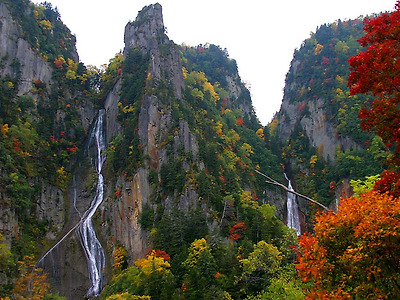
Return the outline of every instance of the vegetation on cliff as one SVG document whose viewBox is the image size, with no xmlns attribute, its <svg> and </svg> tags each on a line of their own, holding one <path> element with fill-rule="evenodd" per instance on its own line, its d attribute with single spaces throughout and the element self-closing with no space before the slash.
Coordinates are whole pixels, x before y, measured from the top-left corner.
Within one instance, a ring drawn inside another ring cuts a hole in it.
<svg viewBox="0 0 400 300">
<path fill-rule="evenodd" d="M 295 52 L 291 67 L 286 79 L 285 98 L 291 105 L 296 105 L 296 117 L 298 121 L 287 140 L 282 143 L 282 155 L 289 172 L 294 175 L 297 190 L 327 205 L 337 197 L 336 191 L 341 185 L 343 179 L 362 179 L 366 176 L 380 174 L 386 167 L 385 163 L 388 155 L 388 150 L 379 136 L 362 130 L 358 116 L 361 107 L 368 105 L 374 100 L 370 95 L 350 94 L 350 90 L 347 86 L 347 79 L 350 73 L 348 59 L 363 49 L 356 41 L 364 35 L 363 26 L 363 19 L 343 21 L 339 20 L 335 23 L 322 25 Z M 334 133 L 332 137 L 338 141 L 335 157 L 331 157 L 327 159 L 323 157 L 324 144 L 320 144 L 317 148 L 312 146 L 310 140 L 310 133 L 307 134 L 302 122 L 303 118 L 311 118 L 309 106 L 318 100 L 318 110 L 323 113 L 325 122 L 330 122 L 333 126 Z M 340 143 L 341 139 L 349 139 L 354 142 L 354 146 L 344 150 Z M 284 114 L 278 118 L 282 124 L 289 123 L 289 116 Z"/>
<path fill-rule="evenodd" d="M 14 212 L 18 224 L 10 249 L 0 237 L 0 279 L 7 283 L 0 287 L 0 297 L 51 299 L 62 299 L 50 293 L 49 280 L 35 264 L 34 259 L 46 245 L 43 237 L 50 232 L 58 233 L 51 220 L 38 218 L 36 211 L 39 196 L 44 185 L 53 186 L 64 193 L 71 182 L 73 165 L 78 159 L 91 120 L 82 120 L 82 107 L 88 103 L 91 108 L 103 106 L 110 92 L 116 91 L 118 102 L 114 118 L 122 128 L 108 145 L 106 168 L 113 205 L 122 199 L 121 181 L 131 182 L 141 170 L 148 184 L 149 197 L 129 222 L 139 222 L 140 234 L 147 237 L 149 249 L 145 256 L 133 262 L 124 245 L 105 229 L 111 266 L 109 282 L 101 295 L 103 299 L 303 299 L 305 293 L 309 299 L 336 297 L 393 297 L 399 293 L 398 247 L 399 223 L 397 204 L 399 187 L 397 61 L 391 58 L 397 56 L 399 5 L 396 13 L 383 15 L 366 24 L 367 36 L 361 39 L 362 48 L 356 43 L 363 33 L 361 19 L 346 21 L 321 26 L 296 52 L 286 80 L 285 96 L 300 117 L 310 114 L 308 104 L 321 98 L 326 120 L 334 124 L 337 137 L 349 137 L 357 146 L 345 151 L 338 146 L 334 164 L 322 157 L 323 149 L 313 147 L 300 121 L 296 123 L 289 138 L 279 150 L 277 122 L 289 122 L 286 115 L 265 127 L 261 126 L 252 107 L 250 94 L 240 79 L 235 61 L 218 45 L 178 46 L 169 41 L 162 28 L 151 41 L 158 50 L 150 53 L 139 47 L 117 54 L 102 72 L 77 62 L 75 39 L 50 4 L 35 5 L 26 0 L 3 1 L 20 27 L 20 34 L 53 70 L 52 84 L 32 78 L 31 91 L 20 96 L 18 88 L 21 83 L 19 61 L 13 61 L 14 72 L 0 79 L 0 208 Z M 343 178 L 353 179 L 355 196 L 343 201 L 338 212 L 317 213 L 313 234 L 305 234 L 300 239 L 277 217 L 276 210 L 267 196 L 264 178 L 256 175 L 254 169 L 283 182 L 283 165 L 292 174 L 300 191 L 326 204 L 335 198 L 335 190 Z M 149 99 L 157 103 L 156 109 L 165 122 L 154 137 L 157 155 L 147 150 L 141 137 L 140 119 Z M 180 98 L 171 79 L 175 70 L 165 67 L 175 50 L 179 57 L 179 74 L 184 79 Z M 360 70 L 372 62 L 381 62 L 382 77 L 373 78 L 375 68 Z M 150 72 L 155 53 L 160 56 L 160 77 Z M 196 194 L 195 205 L 183 207 L 188 193 Z M 186 147 L 180 141 L 186 133 L 193 145 Z M 139 26 L 149 21 L 147 16 L 131 24 Z M 382 173 L 382 179 L 371 176 L 364 185 L 361 178 Z M 349 72 L 347 60 L 351 57 L 352 73 L 347 87 Z M 359 126 L 358 114 L 362 107 L 363 128 Z M 391 170 L 383 172 L 389 157 Z M 102 225 L 114 222 L 102 216 Z M 370 54 L 376 47 L 382 57 Z M 3 278 L 19 278 L 14 282 Z"/>
<path fill-rule="evenodd" d="M 8 294 L 12 286 L 10 280 L 18 274 L 17 262 L 27 255 L 37 255 L 46 242 L 44 238 L 47 232 L 57 233 L 56 225 L 50 219 L 39 219 L 36 214 L 38 201 L 44 186 L 52 186 L 64 192 L 70 178 L 71 163 L 81 151 L 81 146 L 86 133 L 78 110 L 84 101 L 95 103 L 97 70 L 85 67 L 82 63 L 76 62 L 75 40 L 61 20 L 57 11 L 53 9 L 50 4 L 35 5 L 27 1 L 2 1 L 10 11 L 14 20 L 21 26 L 20 37 L 30 42 L 34 52 L 53 67 L 53 81 L 51 85 L 36 78 L 30 78 L 31 90 L 24 94 L 17 93 L 22 82 L 21 71 L 24 66 L 16 59 L 12 62 L 13 72 L 2 77 L 0 81 L 0 176 L 1 206 L 4 212 L 15 216 L 14 231 L 11 248 L 12 257 L 8 257 L 8 267 L 4 269 L 10 281 L 2 287 L 0 297 Z M 4 62 L 8 57 L 4 56 Z"/>
<path fill-rule="evenodd" d="M 160 102 L 171 114 L 169 133 L 160 144 L 166 148 L 167 160 L 160 168 L 150 167 L 149 180 L 155 191 L 150 203 L 144 207 L 140 219 L 142 227 L 151 231 L 152 249 L 144 259 L 137 261 L 134 266 L 117 267 L 112 280 L 103 293 L 103 298 L 128 297 L 135 295 L 148 295 L 153 299 L 176 298 L 200 299 L 213 297 L 231 299 L 255 296 L 270 285 L 273 291 L 295 277 L 293 261 L 294 255 L 290 247 L 297 244 L 295 234 L 284 225 L 274 214 L 274 207 L 265 203 L 263 192 L 265 188 L 263 180 L 254 175 L 253 170 L 259 169 L 275 178 L 283 177 L 278 157 L 267 148 L 266 133 L 254 114 L 249 94 L 238 76 L 235 62 L 229 58 L 227 52 L 214 45 L 193 47 L 181 46 L 180 51 L 182 57 L 185 86 L 182 99 L 174 98 L 172 89 L 164 82 L 153 82 L 151 74 L 134 80 L 135 85 L 129 82 L 134 76 L 144 76 L 146 68 L 146 57 L 138 51 L 132 49 L 121 63 L 121 73 L 114 76 L 120 76 L 122 84 L 118 117 L 121 122 L 130 122 L 128 126 L 124 126 L 124 135 L 117 136 L 108 151 L 114 169 L 128 177 L 145 164 L 146 155 L 120 157 L 122 145 L 133 145 L 129 138 L 128 131 L 138 127 L 138 118 L 145 95 L 156 95 Z M 174 140 L 178 135 L 182 121 L 186 122 L 198 142 L 198 159 L 192 153 L 174 149 Z M 190 186 L 194 186 L 198 196 L 199 207 L 188 212 L 181 211 L 178 206 L 182 193 Z M 238 98 L 231 93 L 227 80 L 233 81 L 243 92 Z M 174 204 L 173 208 L 168 212 L 164 205 L 166 199 Z M 217 69 L 208 67 L 210 60 L 219 64 Z M 293 282 L 292 291 L 301 294 L 301 290 Z M 270 262 L 269 252 L 274 253 L 275 258 Z M 139 140 L 138 150 L 143 153 Z M 135 60 L 136 64 L 130 65 L 130 60 Z M 249 107 L 242 111 L 239 106 Z M 278 276 L 278 269 L 284 272 Z"/>
<path fill-rule="evenodd" d="M 337 213 L 327 212 L 319 214 L 315 220 L 314 235 L 304 234 L 300 239 L 299 264 L 296 266 L 304 282 L 309 282 L 311 287 L 306 299 L 347 299 L 351 298 L 376 299 L 396 299 L 400 293 L 399 242 L 399 192 L 400 188 L 399 173 L 398 145 L 399 117 L 399 92 L 397 86 L 399 75 L 398 62 L 394 59 L 399 51 L 398 38 L 400 23 L 400 2 L 397 0 L 396 9 L 393 13 L 386 13 L 366 21 L 365 26 L 366 35 L 359 40 L 360 44 L 366 48 L 349 60 L 352 72 L 349 78 L 349 84 L 352 94 L 361 93 L 371 93 L 376 97 L 372 103 L 363 107 L 359 114 L 364 130 L 374 131 L 386 142 L 393 144 L 389 162 L 391 170 L 383 172 L 381 179 L 369 177 L 367 181 L 354 197 L 342 200 Z"/>
</svg>

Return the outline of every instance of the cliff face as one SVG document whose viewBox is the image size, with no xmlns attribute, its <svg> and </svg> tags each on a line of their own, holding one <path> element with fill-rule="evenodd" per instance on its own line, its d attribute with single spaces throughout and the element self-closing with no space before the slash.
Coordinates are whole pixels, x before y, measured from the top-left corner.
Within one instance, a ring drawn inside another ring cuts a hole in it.
<svg viewBox="0 0 400 300">
<path fill-rule="evenodd" d="M 339 148 L 345 151 L 354 148 L 358 148 L 359 146 L 350 136 L 340 136 L 334 123 L 330 121 L 324 108 L 327 104 L 327 99 L 321 98 L 313 99 L 309 101 L 308 99 L 297 103 L 290 103 L 290 99 L 284 98 L 278 115 L 279 121 L 279 136 L 282 142 L 288 140 L 295 129 L 296 124 L 300 124 L 309 140 L 311 146 L 320 149 L 320 154 L 325 161 L 330 161 L 334 163 L 336 159 L 336 151 Z M 301 114 L 300 108 L 307 111 L 307 114 Z M 296 72 L 292 75 L 296 76 Z"/>
<path fill-rule="evenodd" d="M 241 201 L 252 201 L 251 209 L 257 210 L 259 203 L 279 203 L 285 196 L 273 190 L 265 192 L 265 184 L 251 173 L 256 168 L 276 177 L 282 176 L 278 158 L 267 149 L 262 128 L 255 115 L 249 92 L 240 80 L 235 61 L 230 59 L 227 53 L 216 46 L 184 48 L 177 46 L 166 36 L 162 16 L 162 7 L 158 4 L 147 6 L 139 13 L 135 21 L 125 25 L 125 50 L 104 75 L 110 79 L 99 92 L 98 74 L 79 63 L 75 46 L 57 48 L 60 40 L 66 43 L 74 40 L 53 9 L 31 6 L 25 11 L 31 18 L 32 26 L 24 26 L 11 15 L 9 8 L 0 3 L 0 55 L 3 59 L 0 69 L 0 88 L 7 93 L 6 106 L 1 106 L 1 145 L 8 156 L 0 156 L 0 172 L 5 179 L 0 182 L 0 229 L 8 244 L 24 235 L 33 235 L 29 230 L 31 224 L 37 226 L 39 234 L 31 240 L 39 245 L 34 251 L 43 253 L 37 264 L 49 272 L 54 289 L 69 299 L 84 299 L 90 283 L 85 253 L 81 246 L 82 240 L 76 229 L 85 217 L 96 196 L 99 179 L 95 165 L 96 146 L 92 142 L 92 131 L 98 111 L 98 98 L 102 98 L 105 111 L 106 160 L 102 170 L 104 177 L 104 198 L 93 217 L 94 228 L 106 254 L 106 265 L 101 269 L 102 287 L 107 283 L 116 248 L 123 247 L 131 262 L 144 256 L 149 249 L 157 246 L 161 249 L 173 239 L 173 247 L 164 249 L 171 253 L 184 252 L 193 240 L 212 234 L 227 242 L 229 229 L 246 214 L 239 211 L 250 206 L 240 205 Z M 258 228 L 259 219 L 256 213 L 247 213 L 249 225 Z M 36 28 L 38 36 L 27 38 L 30 28 Z M 188 231 L 187 227 L 192 230 L 171 237 L 167 236 L 177 230 Z M 65 29 L 61 35 L 65 40 L 56 38 L 58 27 Z M 58 40 L 56 45 L 40 42 Z M 210 68 L 210 61 L 219 66 Z M 33 139 L 22 139 L 23 134 Z M 281 206 L 278 215 L 283 215 Z M 13 164 L 8 162 L 11 156 Z"/>
<path fill-rule="evenodd" d="M 2 66 L 0 69 L 0 73 L 2 77 L 8 75 L 14 77 L 17 75 L 17 71 L 20 72 L 21 83 L 18 90 L 19 95 L 30 91 L 33 80 L 39 80 L 48 85 L 51 83 L 53 70 L 49 63 L 47 62 L 34 51 L 28 41 L 27 41 L 21 37 L 21 30 L 5 5 L 6 4 L 0 3 L 0 20 L 1 24 L 0 33 L 0 51 L 2 59 Z"/>
<path fill-rule="evenodd" d="M 75 46 L 68 44 L 75 39 L 61 22 L 51 7 L 41 8 L 28 2 L 17 1 L 0 3 L 0 82 L 1 90 L 0 119 L 1 133 L 0 146 L 1 150 L 0 167 L 0 232 L 6 244 L 10 246 L 16 260 L 23 260 L 22 255 L 32 254 L 47 248 L 71 227 L 71 220 L 75 220 L 70 214 L 74 196 L 71 176 L 71 188 L 67 187 L 68 174 L 84 139 L 83 134 L 88 131 L 95 116 L 96 110 L 90 97 L 83 98 L 85 87 L 75 78 L 84 74 L 84 69 L 78 70 L 78 57 Z M 71 285 L 60 285 L 60 281 L 68 277 L 72 280 L 77 279 L 87 285 L 87 269 L 84 263 L 74 266 L 84 255 L 77 240 L 72 236 L 71 243 L 53 253 L 52 259 L 57 258 L 56 276 L 57 284 L 65 293 Z M 13 282 L 14 273 L 5 274 L 1 271 L 1 284 L 5 286 Z M 73 268 L 74 272 L 64 273 L 60 271 L 64 264 Z M 40 21 L 46 21 L 47 28 L 40 28 Z M 38 36 L 31 36 L 27 30 L 38 33 Z M 66 73 L 68 69 L 74 76 L 67 78 Z M 52 44 L 55 39 L 64 46 L 60 46 Z M 59 36 L 65 37 L 65 43 L 60 41 Z M 69 252 L 69 261 L 64 255 Z M 69 295 L 77 295 L 73 290 Z M 85 276 L 73 275 L 76 272 Z"/>
<path fill-rule="evenodd" d="M 371 145 L 379 141 L 373 135 L 362 131 L 358 117 L 358 113 L 361 107 L 370 105 L 371 97 L 350 96 L 347 81 L 350 72 L 347 60 L 352 56 L 358 53 L 360 47 L 356 41 L 363 34 L 362 25 L 362 19 L 343 22 L 339 20 L 335 24 L 323 25 L 305 41 L 295 53 L 286 77 L 286 82 L 282 104 L 275 121 L 278 125 L 278 135 L 282 148 L 282 154 L 287 170 L 294 181 L 294 185 L 299 191 L 311 196 L 327 205 L 331 203 L 334 209 L 344 192 L 348 196 L 351 191 L 349 184 L 349 179 L 359 179 L 380 173 L 383 167 L 383 161 L 374 154 L 384 150 L 380 145 L 378 150 Z M 300 203 L 303 211 L 307 211 L 306 205 Z"/>
<path fill-rule="evenodd" d="M 115 198 L 112 194 L 115 190 L 122 191 L 116 203 L 112 201 L 106 201 L 103 220 L 114 238 L 121 242 L 128 251 L 132 260 L 142 257 L 150 246 L 147 233 L 141 229 L 139 218 L 143 206 L 150 204 L 150 198 L 156 192 L 149 182 L 149 170 L 160 171 L 162 165 L 168 163 L 165 142 L 172 128 L 171 111 L 170 105 L 156 93 L 149 91 L 142 97 L 138 117 L 137 130 L 144 156 L 148 157 L 143 166 L 139 167 L 132 176 L 132 180 L 127 180 L 123 176 L 119 176 L 116 181 L 110 178 L 115 185 L 109 189 L 110 193 L 108 199 Z M 172 91 L 169 102 L 182 98 L 182 92 L 184 85 L 182 69 L 177 48 L 166 36 L 162 16 L 162 8 L 158 3 L 144 8 L 139 14 L 134 22 L 128 23 L 125 28 L 125 45 L 124 56 L 125 60 L 131 49 L 138 50 L 144 55 L 149 55 L 149 63 L 146 74 L 151 77 L 152 91 L 163 85 L 168 86 Z M 198 161 L 198 148 L 196 139 L 189 129 L 186 121 L 181 120 L 171 144 L 175 154 L 179 153 L 177 149 L 183 148 L 185 152 L 192 153 L 194 158 Z M 106 102 L 108 134 L 107 139 L 111 141 L 116 136 L 124 131 L 115 119 L 115 113 L 118 108 L 118 101 L 122 100 L 115 96 L 121 87 L 120 82 L 114 87 L 115 91 L 109 95 Z M 193 187 L 187 187 L 180 197 L 180 206 L 185 207 L 196 208 L 197 194 Z M 167 198 L 165 202 L 165 210 L 171 209 L 168 204 L 172 200 Z"/>
</svg>

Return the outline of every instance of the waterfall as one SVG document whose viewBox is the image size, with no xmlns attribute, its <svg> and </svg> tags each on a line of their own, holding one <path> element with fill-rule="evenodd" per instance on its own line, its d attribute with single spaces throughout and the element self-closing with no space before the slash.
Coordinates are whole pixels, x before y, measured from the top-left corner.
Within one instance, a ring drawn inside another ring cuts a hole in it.
<svg viewBox="0 0 400 300">
<path fill-rule="evenodd" d="M 298 236 L 301 235 L 301 229 L 299 216 L 298 207 L 295 194 L 288 192 L 287 195 L 287 226 L 295 230 Z M 293 186 L 292 188 L 291 182 L 288 178 L 286 174 L 285 173 L 285 177 L 288 181 L 288 188 L 290 191 L 294 191 Z"/>
<path fill-rule="evenodd" d="M 104 251 L 96 235 L 92 222 L 92 218 L 98 208 L 102 202 L 104 197 L 104 179 L 101 172 L 105 157 L 104 151 L 106 148 L 104 124 L 105 110 L 103 109 L 99 111 L 99 115 L 89 139 L 88 148 L 88 153 L 90 153 L 89 149 L 94 143 L 95 149 L 95 157 L 91 160 L 94 164 L 98 177 L 96 193 L 87 210 L 81 215 L 76 205 L 77 196 L 75 175 L 73 178 L 73 205 L 79 216 L 80 220 L 65 234 L 38 260 L 37 265 L 42 264 L 47 256 L 51 253 L 73 232 L 77 230 L 87 259 L 89 278 L 91 285 L 87 293 L 88 297 L 99 295 L 103 286 L 103 277 L 105 265 L 105 256 Z"/>
<path fill-rule="evenodd" d="M 104 120 L 105 112 L 104 110 L 99 110 L 99 115 L 92 132 L 89 142 L 89 147 L 91 142 L 95 142 L 96 151 L 96 155 L 94 163 L 96 168 L 98 179 L 95 197 L 93 199 L 88 210 L 84 213 L 79 226 L 79 233 L 82 245 L 87 259 L 89 275 L 91 286 L 87 292 L 87 296 L 97 296 L 100 294 L 102 287 L 103 274 L 105 265 L 105 256 L 104 251 L 96 235 L 92 222 L 92 218 L 100 204 L 102 203 L 104 196 L 104 179 L 102 173 L 101 174 L 103 164 L 105 160 L 104 150 L 106 149 L 105 140 Z"/>
</svg>

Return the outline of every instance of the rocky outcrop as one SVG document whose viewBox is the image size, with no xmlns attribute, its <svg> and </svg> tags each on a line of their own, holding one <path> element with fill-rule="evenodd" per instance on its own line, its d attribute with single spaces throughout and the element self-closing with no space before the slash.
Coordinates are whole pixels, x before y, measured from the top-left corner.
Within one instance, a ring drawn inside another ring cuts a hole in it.
<svg viewBox="0 0 400 300">
<path fill-rule="evenodd" d="M 25 40 L 21 36 L 20 28 L 13 19 L 5 4 L 0 3 L 0 57 L 2 58 L 0 70 L 0 75 L 3 77 L 8 75 L 12 77 L 19 77 L 20 79 L 19 94 L 27 93 L 31 88 L 33 80 L 39 80 L 47 85 L 51 84 L 52 78 L 52 67 L 40 56 L 33 50 L 31 45 Z"/>
<path fill-rule="evenodd" d="M 311 145 L 319 149 L 322 156 L 326 161 L 334 162 L 336 157 L 336 151 L 338 147 L 343 150 L 347 150 L 351 148 L 356 148 L 359 146 L 349 137 L 343 137 L 338 134 L 334 124 L 327 119 L 324 109 L 324 105 L 326 105 L 326 100 L 322 98 L 313 99 L 308 101 L 297 103 L 290 103 L 289 99 L 284 98 L 279 113 L 279 136 L 282 142 L 289 138 L 297 123 L 300 123 L 310 141 Z"/>
<path fill-rule="evenodd" d="M 118 105 L 119 97 L 118 93 L 120 90 L 121 85 L 121 81 L 119 80 L 108 95 L 105 102 L 106 116 L 106 138 L 107 144 L 113 140 L 118 133 L 121 133 L 121 124 L 117 121 Z"/>
<path fill-rule="evenodd" d="M 65 213 L 66 211 L 64 203 L 64 195 L 62 191 L 58 188 L 47 184 L 43 182 L 40 187 L 42 187 L 40 197 L 36 207 L 36 214 L 38 219 L 42 221 L 46 220 L 50 222 L 50 229 L 47 233 L 45 237 L 51 240 L 55 239 L 62 229 L 65 223 L 66 217 Z"/>
<path fill-rule="evenodd" d="M 131 257 L 132 261 L 136 260 L 144 255 L 148 246 L 147 242 L 148 236 L 148 232 L 142 231 L 139 221 L 140 214 L 142 210 L 143 205 L 149 202 L 149 192 L 147 178 L 147 173 L 142 167 L 134 176 L 133 181 L 127 181 L 120 178 L 117 182 L 118 187 L 116 195 L 108 195 L 114 200 L 109 204 L 107 209 L 111 211 L 111 213 L 103 212 L 102 215 L 107 215 L 112 218 L 113 226 L 109 227 L 110 232 L 113 237 L 124 245 Z M 104 223 L 107 221 L 103 218 Z"/>
<path fill-rule="evenodd" d="M 159 3 L 143 8 L 134 22 L 128 23 L 125 28 L 124 38 L 125 46 L 124 55 L 130 48 L 139 49 L 144 53 L 149 53 L 150 57 L 150 61 L 149 72 L 155 82 L 162 81 L 167 81 L 167 84 L 174 88 L 175 94 L 177 98 L 181 98 L 181 92 L 184 85 L 182 69 L 177 49 L 173 42 L 169 40 L 165 33 L 165 28 L 163 23 L 162 8 Z"/>
<path fill-rule="evenodd" d="M 166 99 L 161 99 L 154 93 L 147 93 L 143 97 L 140 109 L 138 124 L 138 132 L 144 154 L 149 159 L 145 160 L 145 165 L 137 170 L 132 179 L 128 181 L 124 176 L 119 177 L 110 188 L 105 205 L 101 208 L 104 224 L 112 222 L 109 233 L 127 249 L 131 259 L 136 259 L 144 255 L 148 246 L 148 232 L 142 230 L 139 221 L 143 205 L 150 204 L 151 194 L 155 192 L 148 179 L 150 169 L 159 171 L 162 165 L 168 161 L 164 143 L 168 138 L 171 128 L 171 112 Z M 125 43 L 124 56 L 128 54 L 129 49 L 138 49 L 145 55 L 149 55 L 148 77 L 151 77 L 151 84 L 155 91 L 161 83 L 173 90 L 174 98 L 181 99 L 184 83 L 181 64 L 176 46 L 166 36 L 163 22 L 161 5 L 157 4 L 145 7 L 138 15 L 135 21 L 126 24 L 124 39 Z M 123 129 L 116 119 L 118 110 L 119 92 L 121 85 L 120 80 L 108 96 L 105 105 L 107 116 L 107 141 L 111 141 L 117 134 L 123 133 Z M 174 150 L 181 146 L 188 152 L 193 151 L 194 157 L 198 157 L 198 147 L 194 136 L 190 133 L 188 124 L 182 120 L 179 126 L 179 130 L 172 141 Z M 187 203 L 188 199 L 195 203 L 199 197 L 194 190 L 189 188 L 182 194 L 180 203 Z M 167 197 L 165 204 L 167 211 L 170 203 Z M 116 195 L 112 194 L 116 190 Z"/>
</svg>

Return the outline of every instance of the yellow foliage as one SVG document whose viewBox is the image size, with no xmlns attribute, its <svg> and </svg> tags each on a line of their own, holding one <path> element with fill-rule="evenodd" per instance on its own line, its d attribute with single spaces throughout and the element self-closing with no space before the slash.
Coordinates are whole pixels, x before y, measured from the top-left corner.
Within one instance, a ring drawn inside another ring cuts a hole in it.
<svg viewBox="0 0 400 300">
<path fill-rule="evenodd" d="M 338 76 L 337 74 L 336 79 L 340 84 L 347 83 L 347 80 L 339 75 Z"/>
<path fill-rule="evenodd" d="M 183 68 L 183 75 L 185 80 L 187 80 L 187 84 L 193 86 L 192 95 L 200 100 L 204 100 L 203 99 L 202 95 L 206 94 L 208 92 L 210 95 L 210 100 L 215 106 L 218 100 L 220 100 L 220 96 L 218 94 L 215 90 L 213 85 L 210 83 L 206 77 L 204 72 L 200 72 L 194 71 L 189 74 L 188 74 L 187 70 Z M 202 89 L 195 88 L 194 86 L 196 85 Z M 218 84 L 215 88 L 219 88 Z"/>
<path fill-rule="evenodd" d="M 68 58 L 67 61 L 68 69 L 71 70 L 76 71 L 78 67 L 78 63 L 73 61 L 72 59 Z"/>
<path fill-rule="evenodd" d="M 258 203 L 256 202 L 252 196 L 250 191 L 243 191 L 241 195 L 240 200 L 241 203 L 244 208 L 253 208 L 257 207 Z"/>
<path fill-rule="evenodd" d="M 187 258 L 184 263 L 186 266 L 191 267 L 195 266 L 201 253 L 204 251 L 210 251 L 210 248 L 207 242 L 204 238 L 200 239 L 197 239 L 193 242 L 192 243 L 189 249 L 189 253 Z"/>
<path fill-rule="evenodd" d="M 147 76 L 146 81 L 151 81 L 152 77 L 152 74 L 149 72 Z"/>
<path fill-rule="evenodd" d="M 279 122 L 278 118 L 274 118 L 270 124 L 268 125 L 270 129 L 271 135 L 275 135 L 273 134 L 277 133 Z"/>
<path fill-rule="evenodd" d="M 67 70 L 66 74 L 66 78 L 70 80 L 73 80 L 77 78 L 76 72 L 72 70 Z"/>
<path fill-rule="evenodd" d="M 338 88 L 336 90 L 336 95 L 338 96 L 342 96 L 344 94 L 342 89 Z"/>
<path fill-rule="evenodd" d="M 317 155 L 313 155 L 310 159 L 310 164 L 313 165 L 317 162 L 318 158 L 318 156 Z"/>
<path fill-rule="evenodd" d="M 320 54 L 322 51 L 324 47 L 323 45 L 319 44 L 316 45 L 315 53 L 314 51 L 315 55 L 316 55 Z"/>
<path fill-rule="evenodd" d="M 216 130 L 217 135 L 219 135 L 219 136 L 223 134 L 222 127 L 223 129 L 223 124 L 219 121 L 217 121 L 214 126 L 215 132 Z"/>
<path fill-rule="evenodd" d="M 280 263 L 283 258 L 282 253 L 278 249 L 278 248 L 262 240 L 254 245 L 254 251 L 249 254 L 248 258 L 240 260 L 245 274 L 250 274 L 256 271 L 266 272 L 272 274 L 278 271 Z"/>
<path fill-rule="evenodd" d="M 151 300 L 151 297 L 149 296 L 144 296 L 132 295 L 127 292 L 123 293 L 118 293 L 107 297 L 106 300 Z"/>
<path fill-rule="evenodd" d="M 7 123 L 5 124 L 0 124 L 0 130 L 3 136 L 3 137 L 7 137 L 7 134 L 9 130 L 9 127 Z"/>
<path fill-rule="evenodd" d="M 127 256 L 127 251 L 122 247 L 117 247 L 114 251 L 113 255 L 114 261 L 112 268 L 120 271 L 123 265 L 126 260 Z"/>
<path fill-rule="evenodd" d="M 43 20 L 39 22 L 41 28 L 44 30 L 50 31 L 52 28 L 51 22 L 48 20 Z"/>
<path fill-rule="evenodd" d="M 164 259 L 163 257 L 159 257 L 155 256 L 153 252 L 146 258 L 138 259 L 134 264 L 142 270 L 142 271 L 145 275 L 149 275 L 155 271 L 160 272 L 170 272 L 169 270 L 170 266 L 169 262 Z"/>
<path fill-rule="evenodd" d="M 186 80 L 188 73 L 187 69 L 184 67 L 182 67 L 183 79 Z"/>
<path fill-rule="evenodd" d="M 243 151 L 247 157 L 248 157 L 255 152 L 252 150 L 251 144 L 250 146 L 248 143 L 243 143 L 242 147 L 241 145 L 241 150 L 243 150 Z"/>
<path fill-rule="evenodd" d="M 127 106 L 124 106 L 123 108 L 123 112 L 126 114 L 132 112 L 134 112 L 134 108 L 132 104 L 131 104 Z"/>
<path fill-rule="evenodd" d="M 259 136 L 263 141 L 265 138 L 264 133 L 264 129 L 262 127 L 260 128 L 256 131 L 257 136 Z"/>
</svg>

